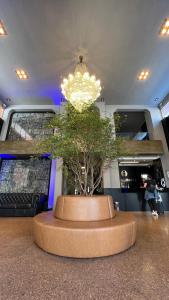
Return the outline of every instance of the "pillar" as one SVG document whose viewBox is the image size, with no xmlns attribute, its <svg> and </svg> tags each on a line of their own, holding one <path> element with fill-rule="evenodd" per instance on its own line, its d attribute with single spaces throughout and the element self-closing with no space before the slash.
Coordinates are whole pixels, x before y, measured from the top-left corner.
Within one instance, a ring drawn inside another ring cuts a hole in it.
<svg viewBox="0 0 169 300">
<path fill-rule="evenodd" d="M 167 175 L 167 173 L 169 170 L 169 151 L 166 140 L 163 128 L 161 121 L 161 114 L 160 110 L 156 107 L 154 107 L 147 111 L 145 112 L 145 116 L 148 130 L 150 139 L 161 140 L 163 145 L 164 153 L 161 157 L 161 159 L 163 170 L 167 188 L 169 188 L 169 179 Z"/>
<path fill-rule="evenodd" d="M 53 208 L 54 210 L 57 201 L 57 197 L 61 195 L 62 195 L 62 175 L 63 171 L 62 170 L 63 160 L 60 158 L 59 157 L 56 161 L 55 177 L 54 182 L 54 197 Z M 52 177 L 52 174 L 51 175 Z"/>
<path fill-rule="evenodd" d="M 120 181 L 119 172 L 118 161 L 116 160 L 112 162 L 110 167 L 104 170 L 103 175 L 103 180 L 104 188 L 120 188 Z"/>
</svg>

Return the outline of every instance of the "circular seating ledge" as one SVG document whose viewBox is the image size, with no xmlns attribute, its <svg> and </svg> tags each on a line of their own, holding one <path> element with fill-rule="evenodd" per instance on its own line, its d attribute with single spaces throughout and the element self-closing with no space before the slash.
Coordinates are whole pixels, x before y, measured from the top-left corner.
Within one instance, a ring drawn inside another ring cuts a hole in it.
<svg viewBox="0 0 169 300">
<path fill-rule="evenodd" d="M 46 252 L 61 256 L 81 258 L 87 258 L 107 256 L 119 253 L 129 248 L 135 243 L 136 237 L 136 222 L 134 217 L 132 214 L 124 212 L 118 212 L 114 218 L 100 221 L 71 221 L 59 219 L 55 217 L 53 212 L 45 212 L 34 217 L 34 239 L 36 244 Z"/>
</svg>

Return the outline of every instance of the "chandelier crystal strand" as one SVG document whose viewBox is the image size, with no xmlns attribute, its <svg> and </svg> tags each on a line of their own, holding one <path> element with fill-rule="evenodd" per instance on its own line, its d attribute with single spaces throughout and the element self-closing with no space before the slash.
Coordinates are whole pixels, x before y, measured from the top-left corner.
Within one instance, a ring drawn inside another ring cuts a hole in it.
<svg viewBox="0 0 169 300">
<path fill-rule="evenodd" d="M 81 56 L 79 57 L 80 61 L 76 66 L 74 74 L 69 74 L 67 79 L 63 79 L 63 83 L 61 85 L 62 93 L 65 97 L 74 107 L 77 111 L 81 112 L 92 104 L 100 95 L 101 89 L 100 80 L 96 80 L 95 76 L 88 73 L 87 67 L 85 63 L 83 63 L 83 57 Z"/>
</svg>

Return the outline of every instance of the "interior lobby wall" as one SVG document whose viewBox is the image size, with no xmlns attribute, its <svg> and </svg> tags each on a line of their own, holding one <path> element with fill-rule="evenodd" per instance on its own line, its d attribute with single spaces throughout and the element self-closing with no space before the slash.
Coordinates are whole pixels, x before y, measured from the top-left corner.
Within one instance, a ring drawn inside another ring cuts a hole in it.
<svg viewBox="0 0 169 300">
<path fill-rule="evenodd" d="M 0 140 L 5 140 L 7 135 L 10 119 L 12 113 L 15 112 L 25 112 L 38 111 L 36 112 L 51 111 L 56 112 L 60 111 L 60 106 L 48 105 L 17 105 L 13 106 L 10 106 L 4 110 L 3 119 L 4 121 L 1 133 Z"/>
<path fill-rule="evenodd" d="M 16 112 L 12 113 L 10 120 L 10 122 L 8 128 L 8 133 L 6 139 L 14 141 L 19 140 L 32 140 L 36 139 L 37 140 L 43 139 L 47 137 L 52 134 L 53 134 L 53 129 L 47 127 L 50 121 L 54 116 L 54 112 L 38 112 L 34 111 L 36 112 Z"/>
<path fill-rule="evenodd" d="M 18 105 L 14 106 L 11 106 L 7 108 L 4 112 L 3 118 L 4 122 L 1 134 L 0 140 L 4 141 L 6 138 L 10 121 L 11 115 L 15 112 L 28 112 L 35 111 L 40 112 L 51 111 L 56 112 L 61 111 L 64 109 L 59 106 L 51 105 Z M 62 170 L 60 160 L 52 160 L 51 167 L 50 179 L 49 196 L 48 204 L 49 208 L 55 207 L 54 206 L 58 195 L 61 195 L 62 191 Z"/>
<path fill-rule="evenodd" d="M 105 114 L 110 117 L 110 116 L 113 118 L 114 113 L 119 110 L 123 111 L 145 111 L 145 116 L 149 135 L 151 140 L 161 140 L 163 145 L 164 150 L 164 154 L 161 158 L 166 184 L 166 185 L 169 189 L 169 180 L 167 176 L 167 172 L 169 169 L 169 153 L 164 132 L 161 121 L 162 118 L 161 115 L 159 108 L 139 105 L 105 105 Z M 116 182 L 116 180 L 113 184 L 113 181 L 110 187 L 109 185 L 109 188 L 117 188 L 118 186 Z M 104 181 L 105 183 L 105 187 L 107 188 L 110 183 L 110 180 L 108 184 L 106 177 Z M 108 172 L 112 172 L 111 170 Z M 113 173 L 112 176 L 113 178 Z"/>
<path fill-rule="evenodd" d="M 159 109 L 151 107 L 139 105 L 132 106 L 128 105 L 107 105 L 103 102 L 96 102 L 96 104 L 100 110 L 101 116 L 105 116 L 112 117 L 112 122 L 114 122 L 113 117 L 114 112 L 118 110 L 139 111 L 148 111 L 150 115 L 146 118 L 149 118 L 149 123 L 147 120 L 148 129 L 150 133 L 150 137 L 153 139 L 158 139 L 162 140 L 164 148 L 165 153 L 162 159 L 163 168 L 167 168 L 168 170 L 167 164 L 168 165 L 167 159 L 168 151 L 163 130 L 161 123 L 161 117 Z M 3 117 L 4 121 L 4 125 L 2 131 L 1 140 L 5 140 L 8 128 L 8 126 L 11 114 L 14 111 L 31 111 L 35 110 L 40 111 L 44 111 L 51 110 L 56 112 L 64 109 L 64 104 L 61 108 L 53 105 L 41 105 L 43 106 L 33 105 L 29 106 L 29 105 L 16 106 L 12 106 L 6 109 Z M 111 168 L 107 169 L 104 173 L 103 178 L 105 193 L 113 191 L 118 196 L 114 198 L 119 198 L 120 184 L 118 162 L 116 161 L 112 163 Z M 62 194 L 62 161 L 60 160 L 52 164 L 56 166 L 53 168 L 54 172 L 52 176 L 53 178 L 53 182 L 52 184 L 54 203 L 56 203 L 57 196 Z M 169 184 L 167 181 L 167 185 L 169 188 Z M 164 173 L 166 173 L 165 170 L 167 169 L 164 169 Z M 121 204 L 123 206 L 126 206 Z"/>
<path fill-rule="evenodd" d="M 50 169 L 51 161 L 48 159 L 33 159 L 35 160 L 27 159 L 2 159 L 0 167 L 0 193 L 31 193 L 48 195 L 49 183 Z"/>
<path fill-rule="evenodd" d="M 147 125 L 151 140 L 152 139 L 161 140 L 163 145 L 164 153 L 161 157 L 161 159 L 164 175 L 166 183 L 166 185 L 169 189 L 169 179 L 167 175 L 169 170 L 169 152 L 165 136 L 163 127 L 161 122 L 162 118 L 160 110 L 158 108 L 152 107 L 151 109 L 146 111 L 145 114 Z"/>
<path fill-rule="evenodd" d="M 105 115 L 113 118 L 114 112 L 119 110 L 130 111 L 145 111 L 145 116 L 149 134 L 150 139 L 155 140 L 161 140 L 163 145 L 164 150 L 164 154 L 161 158 L 162 165 L 166 183 L 167 188 L 169 188 L 169 181 L 166 175 L 166 171 L 169 170 L 169 154 L 165 137 L 163 129 L 161 122 L 161 115 L 160 110 L 156 107 L 152 107 L 137 105 L 133 106 L 127 105 L 105 105 Z M 119 202 L 120 210 L 136 211 L 145 210 L 149 210 L 149 206 L 144 203 L 144 192 L 134 193 L 130 193 L 122 192 L 120 186 L 119 171 L 118 164 L 114 163 L 113 169 L 112 166 L 104 172 L 104 193 L 107 194 L 112 195 L 114 201 Z M 162 193 L 162 197 L 165 210 L 169 211 L 169 200 L 168 191 Z"/>
</svg>

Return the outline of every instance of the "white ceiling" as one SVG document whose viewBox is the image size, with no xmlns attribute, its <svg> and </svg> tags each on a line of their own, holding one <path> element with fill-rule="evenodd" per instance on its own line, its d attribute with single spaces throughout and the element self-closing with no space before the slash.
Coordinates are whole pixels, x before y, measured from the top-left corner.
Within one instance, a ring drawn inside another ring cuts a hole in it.
<svg viewBox="0 0 169 300">
<path fill-rule="evenodd" d="M 8 37 L 0 37 L 0 97 L 4 102 L 7 98 L 11 98 L 13 104 L 58 104 L 61 98 L 60 85 L 62 77 L 73 71 L 78 55 L 84 54 L 90 71 L 100 78 L 104 88 L 102 94 L 107 104 L 133 104 L 156 105 L 169 93 L 169 38 L 161 38 L 158 33 L 162 22 L 165 17 L 169 17 L 169 0 L 41 0 L 0 0 L 0 18 L 4 23 L 8 32 Z M 27 70 L 30 76 L 29 81 L 18 81 L 14 71 L 17 66 Z M 145 68 L 151 69 L 151 77 L 145 82 L 140 82 L 136 79 L 138 72 Z M 155 102 L 155 98 L 160 98 Z"/>
</svg>

